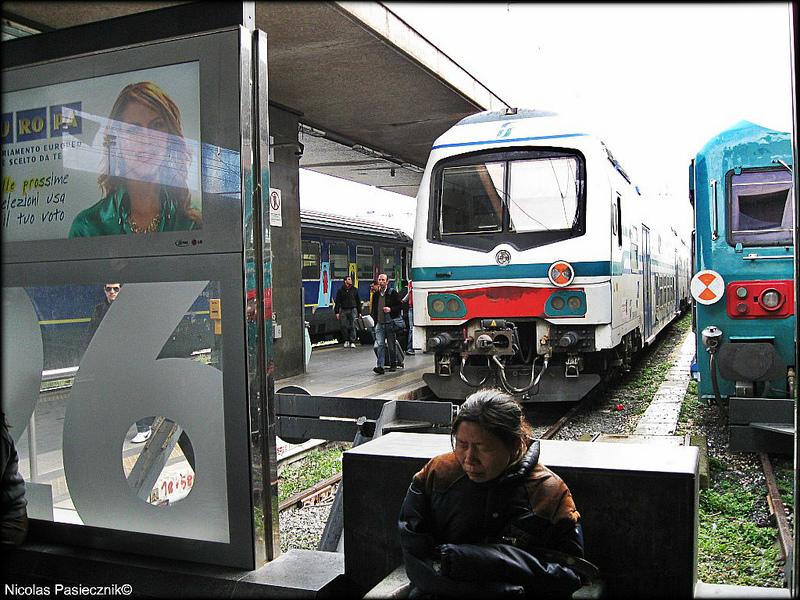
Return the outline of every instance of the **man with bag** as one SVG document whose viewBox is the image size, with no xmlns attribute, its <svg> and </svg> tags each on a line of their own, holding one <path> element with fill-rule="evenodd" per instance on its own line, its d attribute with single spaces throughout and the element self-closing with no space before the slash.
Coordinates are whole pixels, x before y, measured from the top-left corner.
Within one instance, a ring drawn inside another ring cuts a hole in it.
<svg viewBox="0 0 800 600">
<path fill-rule="evenodd" d="M 388 351 L 388 371 L 396 371 L 398 360 L 396 354 L 397 343 L 396 338 L 396 331 L 402 331 L 404 325 L 401 314 L 401 303 L 397 290 L 387 288 L 388 278 L 384 272 L 378 276 L 378 291 L 372 294 L 370 313 L 375 323 L 375 348 L 377 356 L 377 366 L 372 370 L 377 374 L 384 374 L 385 356 Z"/>
</svg>

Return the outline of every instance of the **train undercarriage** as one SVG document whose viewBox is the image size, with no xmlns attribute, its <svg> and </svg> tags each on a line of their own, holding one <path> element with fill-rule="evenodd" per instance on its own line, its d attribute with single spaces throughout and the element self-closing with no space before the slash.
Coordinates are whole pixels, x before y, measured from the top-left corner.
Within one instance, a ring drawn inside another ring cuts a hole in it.
<svg viewBox="0 0 800 600">
<path fill-rule="evenodd" d="M 612 349 L 596 349 L 595 327 L 583 325 L 555 325 L 540 319 L 473 319 L 463 326 L 429 329 L 427 333 L 427 349 L 435 353 L 435 372 L 423 374 L 424 381 L 438 398 L 461 402 L 471 393 L 481 388 L 497 387 L 528 403 L 577 402 L 601 382 L 630 369 L 632 357 L 643 346 L 638 330 L 627 334 L 618 346 Z"/>
</svg>

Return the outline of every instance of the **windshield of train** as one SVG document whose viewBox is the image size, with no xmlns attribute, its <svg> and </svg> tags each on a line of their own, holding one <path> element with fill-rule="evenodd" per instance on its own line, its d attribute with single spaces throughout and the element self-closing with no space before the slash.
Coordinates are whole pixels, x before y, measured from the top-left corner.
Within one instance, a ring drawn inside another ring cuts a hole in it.
<svg viewBox="0 0 800 600">
<path fill-rule="evenodd" d="M 501 231 L 503 222 L 503 205 L 505 173 L 505 162 L 463 166 L 446 167 L 442 173 L 441 228 L 442 234 L 458 234 Z"/>
<path fill-rule="evenodd" d="M 577 162 L 574 157 L 562 157 L 510 162 L 508 207 L 510 214 L 509 230 L 519 232 L 528 232 L 570 229 L 576 217 L 578 206 L 578 189 L 576 177 Z"/>
<path fill-rule="evenodd" d="M 785 245 L 793 245 L 793 221 L 794 207 L 792 189 L 792 175 L 784 168 L 754 171 L 744 171 L 730 176 L 730 208 L 730 229 L 729 240 L 731 244 L 740 243 L 744 246 Z"/>
<path fill-rule="evenodd" d="M 441 172 L 440 231 L 442 235 L 488 233 L 506 231 L 520 233 L 547 232 L 569 230 L 575 225 L 579 207 L 578 159 L 574 156 L 553 156 L 524 160 L 517 160 L 444 167 Z"/>
</svg>

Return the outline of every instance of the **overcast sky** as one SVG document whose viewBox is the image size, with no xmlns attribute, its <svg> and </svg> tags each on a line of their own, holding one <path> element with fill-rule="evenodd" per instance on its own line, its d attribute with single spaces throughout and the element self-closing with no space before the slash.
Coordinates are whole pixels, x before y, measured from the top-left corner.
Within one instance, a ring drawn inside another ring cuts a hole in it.
<svg viewBox="0 0 800 600">
<path fill-rule="evenodd" d="M 577 117 L 592 126 L 592 131 L 603 139 L 645 195 L 653 200 L 664 214 L 678 219 L 682 229 L 690 228 L 687 182 L 689 161 L 708 139 L 743 119 L 778 130 L 792 131 L 789 7 L 788 3 L 728 4 L 586 4 L 426 4 L 386 2 L 386 6 L 511 106 L 552 110 Z M 301 207 L 326 211 L 324 200 L 334 185 L 353 199 L 341 208 L 353 214 L 411 228 L 415 202 L 405 197 L 301 170 Z"/>
</svg>

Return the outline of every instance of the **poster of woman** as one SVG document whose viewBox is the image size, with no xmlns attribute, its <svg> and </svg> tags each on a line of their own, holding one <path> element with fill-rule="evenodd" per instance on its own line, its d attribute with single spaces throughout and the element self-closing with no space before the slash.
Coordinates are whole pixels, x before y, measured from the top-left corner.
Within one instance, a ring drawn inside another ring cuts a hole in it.
<svg viewBox="0 0 800 600">
<path fill-rule="evenodd" d="M 4 242 L 199 230 L 203 225 L 202 215 L 199 64 L 190 62 L 32 88 L 3 94 L 3 129 L 2 162 L 3 173 L 2 230 Z"/>
<path fill-rule="evenodd" d="M 200 211 L 191 207 L 187 179 L 191 156 L 183 136 L 180 110 L 173 100 L 155 83 L 146 81 L 127 85 L 120 93 L 112 109 L 103 144 L 109 149 L 104 157 L 98 183 L 104 197 L 97 203 L 79 213 L 73 221 L 69 233 L 69 238 L 128 233 L 136 234 L 199 229 L 202 225 Z"/>
</svg>

